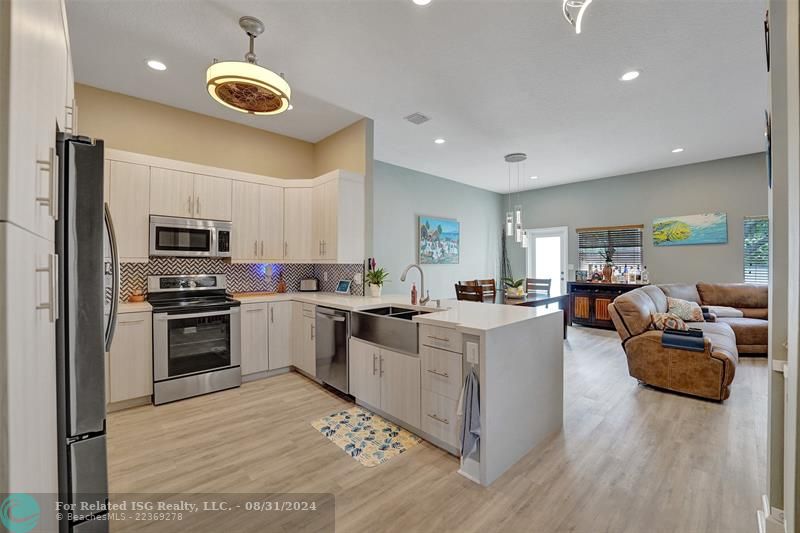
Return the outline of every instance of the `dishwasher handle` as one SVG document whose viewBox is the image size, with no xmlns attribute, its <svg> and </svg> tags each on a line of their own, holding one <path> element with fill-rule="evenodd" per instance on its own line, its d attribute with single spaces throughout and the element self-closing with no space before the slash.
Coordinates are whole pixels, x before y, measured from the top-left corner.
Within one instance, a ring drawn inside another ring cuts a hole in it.
<svg viewBox="0 0 800 533">
<path fill-rule="evenodd" d="M 322 318 L 330 320 L 336 322 L 342 322 L 346 321 L 346 317 L 345 316 L 337 315 L 333 315 L 321 313 L 316 313 L 316 317 L 318 318 Z"/>
</svg>

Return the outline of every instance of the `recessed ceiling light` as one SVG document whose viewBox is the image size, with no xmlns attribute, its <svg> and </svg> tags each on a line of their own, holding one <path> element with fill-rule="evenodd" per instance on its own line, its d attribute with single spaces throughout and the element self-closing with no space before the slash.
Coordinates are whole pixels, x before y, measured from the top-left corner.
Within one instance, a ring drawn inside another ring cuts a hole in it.
<svg viewBox="0 0 800 533">
<path fill-rule="evenodd" d="M 684 148 L 680 147 L 679 147 L 672 150 L 672 153 L 679 153 L 684 151 Z"/>
<path fill-rule="evenodd" d="M 635 70 L 624 73 L 620 78 L 621 81 L 630 81 L 634 80 L 639 77 L 640 73 L 639 71 Z"/>
<path fill-rule="evenodd" d="M 434 140 L 434 143 L 439 144 L 444 144 L 446 142 L 445 139 L 441 138 L 438 138 Z"/>
<path fill-rule="evenodd" d="M 530 176 L 530 179 L 534 180 L 539 178 L 537 177 L 539 176 L 537 176 L 533 175 L 535 176 Z"/>
<path fill-rule="evenodd" d="M 162 62 L 154 59 L 151 59 L 147 61 L 147 66 L 152 69 L 158 71 L 163 71 L 167 69 L 166 65 Z"/>
<path fill-rule="evenodd" d="M 413 0 L 413 3 L 420 6 L 424 6 L 430 4 L 431 0 Z"/>
<path fill-rule="evenodd" d="M 288 106 L 288 110 L 292 110 L 293 109 L 293 105 L 291 104 Z"/>
</svg>

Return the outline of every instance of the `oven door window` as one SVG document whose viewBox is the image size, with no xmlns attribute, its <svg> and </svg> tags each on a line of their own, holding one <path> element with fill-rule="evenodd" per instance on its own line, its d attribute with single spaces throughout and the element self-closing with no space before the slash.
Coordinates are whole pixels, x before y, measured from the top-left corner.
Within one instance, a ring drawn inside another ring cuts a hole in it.
<svg viewBox="0 0 800 533">
<path fill-rule="evenodd" d="M 188 318 L 171 318 L 168 322 L 168 376 L 173 377 L 210 370 L 231 365 L 231 345 L 230 314 L 204 317 Z"/>
<path fill-rule="evenodd" d="M 207 229 L 176 228 L 161 226 L 155 228 L 155 242 L 156 250 L 161 251 L 207 252 L 211 250 L 211 231 Z"/>
</svg>

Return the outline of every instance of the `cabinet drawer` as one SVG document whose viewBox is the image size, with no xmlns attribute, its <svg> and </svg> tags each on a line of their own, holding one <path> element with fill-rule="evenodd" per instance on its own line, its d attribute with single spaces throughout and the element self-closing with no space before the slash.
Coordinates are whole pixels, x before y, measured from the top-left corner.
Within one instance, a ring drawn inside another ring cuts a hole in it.
<svg viewBox="0 0 800 533">
<path fill-rule="evenodd" d="M 462 355 L 455 353 L 423 345 L 421 352 L 422 358 L 422 388 L 458 401 L 462 384 Z"/>
<path fill-rule="evenodd" d="M 457 430 L 458 425 L 456 416 L 457 408 L 457 401 L 427 390 L 422 390 L 422 430 L 434 437 L 457 448 L 459 445 Z"/>
<path fill-rule="evenodd" d="M 420 340 L 422 345 L 438 348 L 458 353 L 462 353 L 462 334 L 454 329 L 423 324 L 420 329 Z"/>
<path fill-rule="evenodd" d="M 302 306 L 303 316 L 306 317 L 315 318 L 315 306 L 316 305 L 312 304 L 303 303 Z"/>
</svg>

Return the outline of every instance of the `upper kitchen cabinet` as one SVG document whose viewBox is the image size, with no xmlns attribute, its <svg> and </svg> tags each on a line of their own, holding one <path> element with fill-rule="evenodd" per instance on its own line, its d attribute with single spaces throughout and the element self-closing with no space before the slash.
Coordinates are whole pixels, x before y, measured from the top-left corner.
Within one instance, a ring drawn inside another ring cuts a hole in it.
<svg viewBox="0 0 800 533">
<path fill-rule="evenodd" d="M 312 222 L 309 210 L 312 200 L 312 190 L 309 186 L 301 188 L 287 188 L 283 190 L 284 198 L 284 259 L 288 262 L 305 262 L 312 260 Z"/>
<path fill-rule="evenodd" d="M 338 170 L 317 178 L 312 191 L 312 227 L 311 259 L 319 262 L 358 263 L 363 261 L 365 253 L 365 201 L 363 177 L 343 171 Z"/>
<path fill-rule="evenodd" d="M 283 190 L 279 187 L 247 182 L 235 181 L 232 186 L 233 224 L 234 229 L 232 239 L 232 261 L 247 262 L 282 261 L 284 248 L 283 231 Z"/>
<path fill-rule="evenodd" d="M 119 252 L 120 260 L 124 262 L 147 262 L 149 254 L 149 221 L 150 175 L 150 166 L 111 160 L 108 164 L 108 196 Z"/>
<path fill-rule="evenodd" d="M 210 220 L 232 221 L 232 182 L 228 179 L 211 176 L 194 174 L 194 193 L 195 207 L 194 218 Z"/>
<path fill-rule="evenodd" d="M 192 218 L 194 211 L 194 174 L 155 167 L 150 168 L 150 181 L 149 196 L 150 214 L 156 215 Z"/>
<path fill-rule="evenodd" d="M 0 64 L 8 74 L 5 112 L 0 113 L 0 136 L 8 144 L 6 153 L 9 179 L 0 180 L 0 220 L 6 220 L 52 241 L 57 203 L 58 167 L 55 149 L 57 126 L 64 130 L 65 106 L 67 99 L 68 42 L 63 17 L 63 3 L 59 0 L 46 0 L 35 2 L 24 0 L 9 1 L 0 22 L 0 30 L 4 43 L 0 45 Z"/>
<path fill-rule="evenodd" d="M 214 220 L 230 221 L 232 196 L 231 180 L 212 176 L 202 175 L 151 166 L 150 189 L 150 214 L 157 215 Z"/>
</svg>

